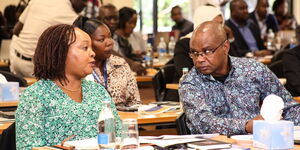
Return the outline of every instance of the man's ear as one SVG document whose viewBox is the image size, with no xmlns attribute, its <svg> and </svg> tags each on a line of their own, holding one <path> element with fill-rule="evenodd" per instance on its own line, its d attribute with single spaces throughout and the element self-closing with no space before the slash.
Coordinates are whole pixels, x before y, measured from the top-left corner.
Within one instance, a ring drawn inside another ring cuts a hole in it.
<svg viewBox="0 0 300 150">
<path fill-rule="evenodd" d="M 230 44 L 229 40 L 226 40 L 223 47 L 224 49 L 224 51 L 227 55 L 229 52 L 230 48 Z"/>
</svg>

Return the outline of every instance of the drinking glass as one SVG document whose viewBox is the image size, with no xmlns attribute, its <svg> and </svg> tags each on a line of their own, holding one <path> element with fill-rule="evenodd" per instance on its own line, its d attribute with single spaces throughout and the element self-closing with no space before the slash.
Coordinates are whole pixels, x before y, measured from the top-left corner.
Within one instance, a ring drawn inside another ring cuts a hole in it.
<svg viewBox="0 0 300 150">
<path fill-rule="evenodd" d="M 135 150 L 139 148 L 139 138 L 138 127 L 137 120 L 135 119 L 124 119 L 123 122 L 122 128 L 121 145 L 121 150 Z"/>
</svg>

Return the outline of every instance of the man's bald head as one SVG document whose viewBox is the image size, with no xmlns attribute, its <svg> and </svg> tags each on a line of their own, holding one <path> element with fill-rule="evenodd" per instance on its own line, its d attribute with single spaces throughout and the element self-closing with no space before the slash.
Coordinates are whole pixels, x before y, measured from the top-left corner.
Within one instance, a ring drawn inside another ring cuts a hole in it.
<svg viewBox="0 0 300 150">
<path fill-rule="evenodd" d="M 213 38 L 218 40 L 219 41 L 220 41 L 227 38 L 226 33 L 223 27 L 220 23 L 213 21 L 208 21 L 199 25 L 195 30 L 192 35 L 191 40 L 191 41 L 196 38 L 202 36 L 205 34 L 212 36 Z"/>
<path fill-rule="evenodd" d="M 190 41 L 190 55 L 193 60 L 195 66 L 197 70 L 203 74 L 210 74 L 215 77 L 222 76 L 227 74 L 229 70 L 228 59 L 228 53 L 230 45 L 227 39 L 226 33 L 223 27 L 220 23 L 213 21 L 209 21 L 203 23 L 195 29 Z"/>
</svg>

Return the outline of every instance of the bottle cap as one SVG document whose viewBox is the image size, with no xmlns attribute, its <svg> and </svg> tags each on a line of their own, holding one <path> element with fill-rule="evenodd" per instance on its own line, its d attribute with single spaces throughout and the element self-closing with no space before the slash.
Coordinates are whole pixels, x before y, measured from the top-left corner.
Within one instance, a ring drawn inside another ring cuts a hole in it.
<svg viewBox="0 0 300 150">
<path fill-rule="evenodd" d="M 106 134 L 100 133 L 102 134 L 98 134 L 97 136 L 98 142 L 98 144 L 108 144 L 108 135 Z"/>
<path fill-rule="evenodd" d="M 182 71 L 188 71 L 188 69 L 189 68 L 186 67 L 182 68 Z"/>
</svg>

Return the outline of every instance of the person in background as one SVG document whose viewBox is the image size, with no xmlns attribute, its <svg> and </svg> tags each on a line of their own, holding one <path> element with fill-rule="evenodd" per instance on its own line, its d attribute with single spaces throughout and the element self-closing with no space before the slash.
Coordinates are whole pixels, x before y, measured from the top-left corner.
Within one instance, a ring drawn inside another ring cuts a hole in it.
<svg viewBox="0 0 300 150">
<path fill-rule="evenodd" d="M 174 63 L 176 70 L 176 74 L 178 74 L 177 78 L 173 80 L 175 80 L 175 82 L 178 82 L 180 77 L 182 76 L 182 68 L 188 68 L 189 70 L 194 66 L 192 58 L 189 56 L 190 44 L 190 40 L 192 33 L 189 33 L 189 34 L 185 36 L 178 41 L 175 46 L 174 55 Z M 224 24 L 224 19 L 222 13 L 219 8 L 214 6 L 209 5 L 204 5 L 200 6 L 195 10 L 193 20 L 195 30 L 197 26 L 206 21 L 216 21 L 220 23 L 220 24 Z"/>
<path fill-rule="evenodd" d="M 1 39 L 9 39 L 10 37 L 10 36 L 7 30 L 6 21 L 5 17 L 3 16 L 1 10 L 0 13 L 0 40 L 1 42 L 3 40 Z M 0 41 L 0 46 L 1 44 L 1 43 Z"/>
<path fill-rule="evenodd" d="M 129 65 L 132 71 L 133 71 L 140 75 L 142 74 L 146 74 L 146 69 L 142 66 L 141 62 L 142 60 L 132 53 L 133 51 L 131 44 L 129 43 L 127 39 L 122 37 L 117 34 L 115 34 L 116 29 L 117 30 L 119 22 L 119 12 L 118 12 L 116 7 L 112 4 L 107 4 L 102 6 L 99 9 L 99 14 L 98 19 L 104 23 L 108 26 L 112 35 L 112 37 L 114 41 L 114 45 L 112 53 L 114 55 L 120 56 L 124 58 Z"/>
<path fill-rule="evenodd" d="M 16 15 L 17 9 L 18 8 L 14 5 L 10 5 L 6 7 L 5 6 L 4 12 L 4 16 L 6 20 L 6 22 L 7 30 L 10 35 L 10 37 L 12 36 L 13 32 L 14 25 L 17 23 L 18 19 Z"/>
<path fill-rule="evenodd" d="M 10 49 L 10 61 L 11 63 L 10 68 L 11 72 L 12 72 L 23 77 L 32 77 L 33 71 L 34 66 L 32 61 L 38 39 L 41 34 L 44 30 L 50 26 L 63 23 L 68 24 L 72 24 L 77 17 L 80 12 L 86 7 L 87 0 L 32 0 L 25 9 L 15 26 L 13 31 L 15 36 L 13 36 Z M 51 15 L 48 13 L 51 12 Z"/>
<path fill-rule="evenodd" d="M 74 23 L 74 25 L 78 27 L 84 31 L 89 34 L 92 40 L 92 46 L 95 53 L 96 66 L 91 74 L 86 77 L 87 80 L 91 80 L 96 82 L 104 86 L 107 90 L 111 96 L 115 103 L 117 107 L 124 107 L 135 105 L 141 103 L 140 98 L 139 92 L 135 78 L 131 71 L 129 66 L 123 58 L 111 54 L 113 46 L 113 40 L 109 28 L 103 23 L 97 20 L 93 19 L 89 19 L 85 17 L 78 17 Z"/>
<path fill-rule="evenodd" d="M 279 25 L 276 18 L 273 14 L 268 13 L 269 4 L 268 0 L 258 0 L 256 6 L 255 10 L 249 15 L 250 17 L 254 22 L 260 29 L 261 33 L 261 38 L 266 40 L 267 38 L 268 31 L 271 29 L 274 32 L 272 33 L 277 33 L 279 30 Z"/>
<path fill-rule="evenodd" d="M 284 75 L 287 80 L 287 82 L 285 86 L 290 93 L 294 96 L 300 96 L 300 54 L 300 26 L 298 25 L 296 29 L 296 37 L 298 44 L 297 46 L 292 49 L 288 50 L 286 50 L 283 54 L 282 63 L 283 67 L 283 71 Z"/>
<path fill-rule="evenodd" d="M 296 27 L 297 23 L 294 17 L 290 14 L 289 15 L 288 8 L 288 4 L 287 0 L 275 0 L 272 7 L 273 12 L 274 12 L 279 24 L 280 28 L 280 30 L 294 30 Z"/>
<path fill-rule="evenodd" d="M 243 0 L 235 0 L 231 1 L 230 6 L 231 18 L 226 21 L 225 24 L 229 27 L 230 27 L 234 35 L 235 41 L 235 45 L 238 47 L 235 49 L 238 56 L 244 56 L 248 53 L 251 52 L 255 56 L 261 56 L 270 55 L 272 51 L 265 50 L 265 47 L 262 39 L 261 38 L 260 30 L 258 26 L 250 19 L 249 18 L 248 8 L 247 3 Z"/>
<path fill-rule="evenodd" d="M 181 101 L 183 102 L 184 109 L 187 119 L 187 124 L 192 134 L 198 134 L 217 133 L 226 135 L 247 134 L 253 132 L 253 120 L 262 120 L 260 113 L 260 105 L 266 96 L 273 94 L 277 95 L 283 99 L 285 108 L 283 110 L 282 116 L 284 120 L 288 120 L 294 122 L 295 126 L 300 125 L 300 106 L 283 86 L 275 75 L 264 65 L 252 59 L 232 57 L 228 55 L 230 45 L 223 27 L 218 23 L 211 20 L 200 25 L 193 33 L 190 43 L 191 50 L 190 54 L 195 65 L 180 83 L 179 93 Z"/>
<path fill-rule="evenodd" d="M 184 18 L 183 17 L 182 13 L 181 9 L 182 10 L 180 6 L 174 6 L 171 10 L 171 19 L 176 23 L 174 24 L 176 25 L 172 26 L 172 30 L 179 31 L 179 37 L 180 37 L 184 36 L 193 31 L 193 23 L 189 21 Z"/>
<path fill-rule="evenodd" d="M 31 150 L 34 147 L 47 146 L 56 145 L 72 135 L 76 135 L 73 140 L 79 140 L 96 137 L 97 133 L 97 120 L 99 116 L 99 112 L 105 107 L 103 101 L 111 101 L 111 106 L 116 122 L 116 130 L 117 136 L 120 136 L 121 122 L 116 110 L 115 105 L 111 98 L 103 86 L 92 81 L 88 81 L 83 78 L 92 73 L 95 62 L 95 54 L 92 49 L 92 43 L 88 34 L 81 30 L 70 25 L 62 24 L 49 27 L 43 32 L 39 39 L 34 57 L 34 75 L 39 81 L 28 87 L 21 95 L 19 104 L 16 113 L 16 145 L 17 149 Z"/>
<path fill-rule="evenodd" d="M 131 45 L 133 49 L 133 54 L 137 55 L 140 58 L 142 58 L 142 55 L 145 53 L 146 49 L 146 43 L 143 38 L 143 35 L 139 32 L 133 32 L 135 27 L 136 27 L 137 17 L 137 12 L 133 9 L 128 7 L 124 7 L 119 10 L 119 23 L 118 28 L 115 33 L 127 39 Z"/>
</svg>

